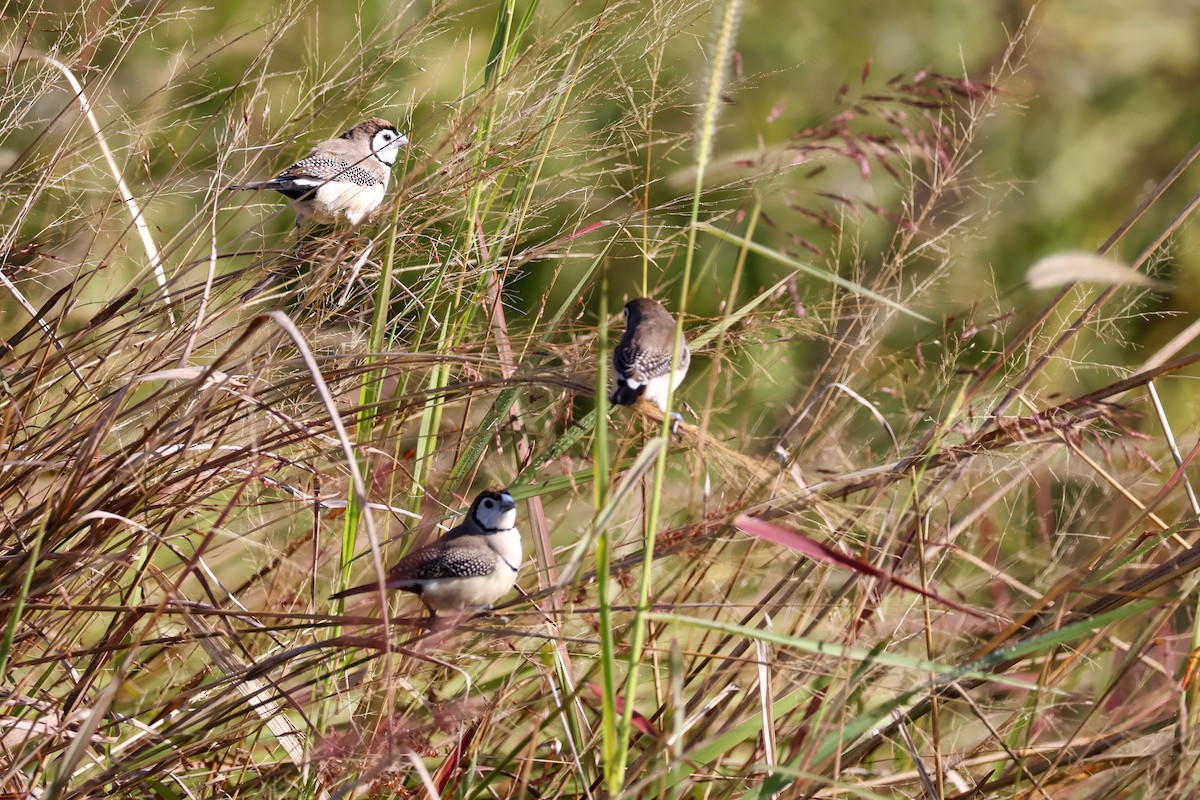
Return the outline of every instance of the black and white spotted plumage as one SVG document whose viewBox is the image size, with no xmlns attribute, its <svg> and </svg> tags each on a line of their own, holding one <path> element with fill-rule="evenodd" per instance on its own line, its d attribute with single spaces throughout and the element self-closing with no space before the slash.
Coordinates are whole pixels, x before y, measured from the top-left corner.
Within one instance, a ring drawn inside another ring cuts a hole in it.
<svg viewBox="0 0 1200 800">
<path fill-rule="evenodd" d="M 307 157 L 286 169 L 277 176 L 269 181 L 246 186 L 274 189 L 292 200 L 300 200 L 323 182 L 334 181 L 346 182 L 361 187 L 369 187 L 386 184 L 386 180 L 357 164 L 351 164 L 341 159 L 320 155 Z"/>
<path fill-rule="evenodd" d="M 516 527 L 516 505 L 507 491 L 485 491 L 475 499 L 464 521 L 436 541 L 406 555 L 387 572 L 383 585 L 385 589 L 397 589 L 417 594 L 433 615 L 442 612 L 459 612 L 478 607 L 489 607 L 512 589 L 523 557 L 520 535 Z M 379 590 L 380 582 L 374 581 L 334 594 L 333 599 Z"/>
<path fill-rule="evenodd" d="M 400 149 L 409 142 L 394 125 L 383 119 L 373 118 L 359 123 L 344 132 L 338 137 L 318 145 L 304 158 L 284 170 L 270 180 L 230 186 L 231 189 L 274 190 L 285 196 L 298 213 L 297 224 L 306 217 L 322 223 L 332 223 L 344 220 L 356 226 L 382 204 L 391 168 L 397 159 Z"/>
<path fill-rule="evenodd" d="M 625 307 L 626 329 L 613 354 L 614 386 L 609 402 L 618 405 L 633 405 L 640 397 L 654 403 L 664 412 L 668 414 L 667 397 L 669 393 L 681 384 L 690 363 L 690 352 L 684 340 L 680 341 L 675 371 L 671 371 L 672 353 L 675 340 L 675 320 L 659 302 L 643 297 L 630 301 Z"/>
</svg>

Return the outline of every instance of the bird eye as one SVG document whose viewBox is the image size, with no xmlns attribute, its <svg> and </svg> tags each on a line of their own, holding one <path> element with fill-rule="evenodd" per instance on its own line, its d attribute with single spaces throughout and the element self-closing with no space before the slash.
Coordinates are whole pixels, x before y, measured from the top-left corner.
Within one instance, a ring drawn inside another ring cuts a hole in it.
<svg viewBox="0 0 1200 800">
<path fill-rule="evenodd" d="M 485 500 L 483 504 L 484 507 L 489 509 L 493 507 L 493 502 L 489 499 L 490 500 Z"/>
<path fill-rule="evenodd" d="M 398 139 L 398 135 L 395 131 L 387 130 L 382 130 L 377 132 L 373 140 L 372 145 L 375 150 L 380 150 L 388 147 Z"/>
</svg>

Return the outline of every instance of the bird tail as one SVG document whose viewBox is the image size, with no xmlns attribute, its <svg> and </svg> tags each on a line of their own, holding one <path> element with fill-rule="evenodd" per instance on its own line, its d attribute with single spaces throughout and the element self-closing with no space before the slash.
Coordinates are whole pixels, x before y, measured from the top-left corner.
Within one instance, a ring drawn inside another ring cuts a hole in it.
<svg viewBox="0 0 1200 800">
<path fill-rule="evenodd" d="M 610 396 L 610 403 L 617 405 L 632 405 L 641 397 L 645 389 L 645 385 L 640 385 L 636 388 L 631 387 L 624 381 L 618 381 Z"/>
<path fill-rule="evenodd" d="M 378 582 L 372 582 L 370 583 L 361 585 L 344 590 L 331 595 L 329 599 L 333 600 L 377 590 L 379 586 Z"/>
<path fill-rule="evenodd" d="M 262 189 L 264 185 L 264 182 L 247 182 L 249 183 L 227 185 L 224 190 L 255 190 Z"/>
</svg>

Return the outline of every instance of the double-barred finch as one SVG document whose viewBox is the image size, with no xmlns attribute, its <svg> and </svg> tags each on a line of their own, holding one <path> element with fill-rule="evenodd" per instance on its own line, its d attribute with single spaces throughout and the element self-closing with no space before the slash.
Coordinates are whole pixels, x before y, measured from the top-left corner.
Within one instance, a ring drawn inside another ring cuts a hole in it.
<svg viewBox="0 0 1200 800">
<path fill-rule="evenodd" d="M 513 588 L 522 559 L 522 543 L 516 524 L 516 508 L 514 500 L 507 491 L 485 491 L 474 500 L 464 521 L 437 540 L 406 555 L 387 572 L 383 585 L 385 589 L 396 589 L 416 593 L 434 618 L 440 612 L 460 613 L 473 608 L 489 608 Z M 378 590 L 380 585 L 377 580 L 331 595 L 335 599 Z"/>
<path fill-rule="evenodd" d="M 269 180 L 231 186 L 227 188 L 252 190 L 269 189 L 283 194 L 297 212 L 297 226 L 305 216 L 319 223 L 334 223 L 343 219 L 355 226 L 379 207 L 383 200 L 390 171 L 402 147 L 408 144 L 408 139 L 390 122 L 376 117 L 356 124 L 336 138 L 319 144 L 305 157 Z"/>
<path fill-rule="evenodd" d="M 626 329 L 613 354 L 613 362 L 615 385 L 610 398 L 611 403 L 618 405 L 633 405 L 639 397 L 653 402 L 666 414 L 671 415 L 673 432 L 683 419 L 679 414 L 668 410 L 667 397 L 683 380 L 690 362 L 690 352 L 684 340 L 680 340 L 674 373 L 671 369 L 675 332 L 675 320 L 660 303 L 649 298 L 639 297 L 627 303 L 624 309 Z"/>
</svg>

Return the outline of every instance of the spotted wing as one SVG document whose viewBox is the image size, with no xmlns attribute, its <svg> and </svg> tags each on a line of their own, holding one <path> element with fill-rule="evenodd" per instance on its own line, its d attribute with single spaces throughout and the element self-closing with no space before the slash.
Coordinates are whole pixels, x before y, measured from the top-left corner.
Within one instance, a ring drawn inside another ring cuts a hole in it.
<svg viewBox="0 0 1200 800">
<path fill-rule="evenodd" d="M 489 549 L 485 549 L 450 545 L 425 549 L 410 554 L 397 563 L 388 580 L 389 585 L 399 588 L 424 581 L 448 578 L 481 577 L 492 573 L 496 565 L 496 555 Z"/>
<path fill-rule="evenodd" d="M 644 383 L 653 378 L 667 373 L 670 368 L 671 358 L 669 353 L 653 352 L 641 349 L 632 345 L 617 348 L 614 354 L 614 368 L 619 377 L 627 380 L 631 379 L 639 383 Z"/>
<path fill-rule="evenodd" d="M 332 181 L 350 183 L 364 188 L 382 183 L 380 179 L 359 165 L 351 164 L 341 159 L 327 156 L 309 156 L 286 169 L 273 179 L 262 184 L 262 188 L 273 189 L 294 200 L 299 200 L 311 195 L 313 191 L 322 185 Z"/>
</svg>

